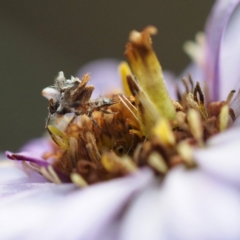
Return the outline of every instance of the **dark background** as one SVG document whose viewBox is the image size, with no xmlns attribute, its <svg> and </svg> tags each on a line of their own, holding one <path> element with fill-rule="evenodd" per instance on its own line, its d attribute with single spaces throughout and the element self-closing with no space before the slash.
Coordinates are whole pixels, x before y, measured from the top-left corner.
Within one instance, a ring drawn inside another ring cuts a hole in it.
<svg viewBox="0 0 240 240">
<path fill-rule="evenodd" d="M 180 73 L 190 60 L 182 51 L 182 45 L 186 40 L 193 39 L 197 31 L 203 30 L 205 22 L 214 1 L 210 0 L 171 0 L 161 0 L 157 1 L 149 0 L 140 0 L 136 1 L 126 0 L 117 1 L 103 0 L 96 1 L 89 0 L 0 0 L 0 7 L 0 141 L 0 151 L 9 150 L 15 151 L 29 139 L 40 136 L 44 131 L 45 120 L 47 113 L 47 102 L 41 95 L 41 90 L 45 87 L 51 85 L 55 76 L 62 69 L 66 76 L 74 75 L 81 65 L 91 60 L 98 58 L 111 57 L 123 59 L 124 47 L 130 31 L 134 29 L 141 30 L 149 24 L 154 25 L 158 28 L 159 32 L 153 39 L 155 49 L 161 61 L 163 68 L 172 70 L 176 73 Z"/>
</svg>

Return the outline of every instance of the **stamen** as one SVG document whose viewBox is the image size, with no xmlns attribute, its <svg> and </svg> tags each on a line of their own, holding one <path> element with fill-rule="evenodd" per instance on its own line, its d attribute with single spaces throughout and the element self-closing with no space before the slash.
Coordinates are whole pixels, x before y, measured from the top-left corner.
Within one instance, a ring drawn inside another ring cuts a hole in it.
<svg viewBox="0 0 240 240">
<path fill-rule="evenodd" d="M 88 184 L 80 174 L 76 173 L 71 173 L 70 176 L 71 181 L 76 185 L 81 188 L 83 188 L 87 186 L 88 186 Z"/>
<path fill-rule="evenodd" d="M 190 109 L 188 112 L 187 117 L 190 129 L 191 132 L 194 137 L 197 141 L 200 146 L 202 146 L 203 135 L 203 131 L 201 122 L 201 118 L 198 112 L 193 109 Z"/>
<path fill-rule="evenodd" d="M 201 113 L 202 116 L 206 119 L 208 119 L 208 114 L 205 108 L 204 103 L 204 97 L 201 89 L 199 85 L 199 83 L 197 83 L 195 88 L 193 94 L 189 92 L 186 98 L 187 104 L 192 108 Z"/>
<path fill-rule="evenodd" d="M 180 102 L 182 102 L 182 94 L 181 93 L 178 85 L 176 85 L 176 90 L 177 100 Z"/>
<path fill-rule="evenodd" d="M 199 84 L 199 82 L 197 82 L 193 92 L 195 93 L 193 93 L 194 95 L 194 101 L 195 101 L 200 104 L 204 105 L 204 97 L 203 93 Z"/>
<path fill-rule="evenodd" d="M 186 98 L 187 103 L 189 106 L 197 111 L 200 111 L 198 104 L 194 99 L 194 95 L 193 94 L 189 92 Z"/>
<path fill-rule="evenodd" d="M 127 62 L 122 62 L 119 66 L 119 71 L 121 76 L 123 88 L 124 89 L 124 93 L 128 96 L 132 95 L 131 94 L 131 92 L 128 85 L 127 80 L 127 75 L 132 75 L 132 73 Z"/>
<path fill-rule="evenodd" d="M 55 183 L 58 184 L 62 183 L 61 182 L 61 180 L 60 179 L 51 165 L 49 165 L 48 168 L 49 173 L 50 173 L 53 178 Z"/>
<path fill-rule="evenodd" d="M 75 167 L 78 160 L 78 144 L 77 140 L 73 137 L 69 137 L 69 146 L 67 150 L 68 154 L 68 156 L 69 164 L 71 165 L 70 168 L 74 168 Z"/>
<path fill-rule="evenodd" d="M 138 130 L 134 129 L 130 129 L 129 132 L 131 134 L 135 134 L 136 135 L 141 139 L 143 137 L 142 133 Z"/>
<path fill-rule="evenodd" d="M 168 168 L 162 156 L 157 152 L 152 152 L 149 157 L 148 160 L 149 165 L 159 172 L 165 174 L 168 170 Z"/>
<path fill-rule="evenodd" d="M 176 112 L 179 111 L 183 111 L 184 110 L 180 103 L 176 101 L 172 100 L 172 102 L 175 108 Z"/>
<path fill-rule="evenodd" d="M 185 87 L 186 94 L 188 94 L 190 92 L 189 89 L 188 82 L 186 78 L 184 77 L 182 77 L 181 80 Z"/>
<path fill-rule="evenodd" d="M 49 125 L 48 124 L 47 129 L 52 139 L 62 150 L 66 150 L 68 147 L 68 139 L 67 135 L 63 132 L 61 131 L 57 128 L 51 125 Z"/>
<path fill-rule="evenodd" d="M 47 171 L 45 167 L 41 167 L 40 170 L 42 175 L 51 182 L 55 183 L 55 180 L 53 176 Z"/>
<path fill-rule="evenodd" d="M 138 169 L 136 165 L 134 163 L 128 156 L 124 156 L 121 158 L 117 156 L 114 152 L 108 152 L 110 153 L 105 153 L 102 157 L 101 162 L 105 169 L 109 172 L 115 174 L 124 174 L 134 172 Z"/>
<path fill-rule="evenodd" d="M 123 105 L 124 103 L 124 105 L 129 111 L 135 119 L 137 122 L 138 120 L 138 119 L 134 112 L 134 111 L 136 112 L 137 110 L 131 103 L 124 95 L 120 96 L 122 95 L 119 95 L 120 103 L 121 101 Z"/>
<path fill-rule="evenodd" d="M 186 114 L 184 112 L 178 111 L 180 112 L 177 112 L 176 116 L 176 120 L 178 124 L 179 127 L 184 130 L 189 131 L 189 128 L 186 122 Z"/>
<path fill-rule="evenodd" d="M 188 78 L 191 88 L 191 92 L 193 92 L 194 88 L 194 86 L 192 78 L 190 74 L 188 74 Z"/>
<path fill-rule="evenodd" d="M 130 126 L 135 128 L 139 128 L 139 124 L 138 124 L 132 119 L 131 118 L 127 118 L 126 121 L 126 123 L 130 125 Z"/>
<path fill-rule="evenodd" d="M 157 122 L 157 123 L 153 129 L 152 131 L 152 135 L 157 136 L 163 145 L 167 146 L 171 145 L 170 146 L 175 144 L 175 138 L 171 128 L 168 121 L 162 118 Z"/>
<path fill-rule="evenodd" d="M 229 114 L 233 122 L 234 121 L 235 121 L 236 118 L 234 110 L 231 108 L 229 108 Z"/>
<path fill-rule="evenodd" d="M 227 105 L 223 105 L 221 108 L 219 116 L 219 129 L 220 131 L 224 131 L 228 126 L 229 120 L 229 106 Z"/>
<path fill-rule="evenodd" d="M 91 160 L 95 163 L 99 163 L 101 159 L 101 154 L 99 152 L 98 148 L 96 144 L 96 140 L 94 136 L 91 132 L 87 132 L 86 135 L 86 142 L 87 140 L 86 148 L 88 152 L 88 156 L 89 155 Z"/>
<path fill-rule="evenodd" d="M 192 147 L 185 141 L 180 142 L 177 146 L 177 148 L 178 152 L 185 162 L 187 166 L 191 167 L 195 166 L 195 164 L 193 160 L 193 152 Z"/>
</svg>

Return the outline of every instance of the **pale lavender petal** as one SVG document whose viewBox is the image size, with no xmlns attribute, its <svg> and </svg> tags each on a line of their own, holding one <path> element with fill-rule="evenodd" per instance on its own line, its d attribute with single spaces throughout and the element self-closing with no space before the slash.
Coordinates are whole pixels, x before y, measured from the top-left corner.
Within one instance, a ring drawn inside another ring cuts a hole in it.
<svg viewBox="0 0 240 240">
<path fill-rule="evenodd" d="M 227 96 L 230 91 L 239 87 L 240 75 L 239 69 L 240 53 L 240 34 L 239 29 L 240 19 L 240 15 L 239 13 L 240 9 L 239 5 L 240 1 L 238 0 L 219 0 L 214 7 L 207 23 L 206 32 L 206 47 L 207 77 L 208 85 L 210 89 L 212 100 L 224 100 Z"/>
<path fill-rule="evenodd" d="M 36 237 L 40 239 L 95 239 L 109 239 L 110 234 L 112 237 L 111 226 L 118 221 L 120 217 L 124 214 L 127 207 L 130 202 L 139 191 L 152 183 L 153 179 L 153 173 L 148 169 L 143 169 L 137 173 L 120 179 L 110 181 L 106 183 L 97 184 L 88 188 L 78 191 L 72 192 L 73 188 L 71 184 L 59 186 L 51 185 L 40 185 L 34 189 L 30 189 L 15 195 L 9 198 L 9 203 L 5 199 L 3 203 L 0 202 L 0 236 L 4 239 L 17 239 L 21 238 L 28 239 L 36 239 Z"/>
<path fill-rule="evenodd" d="M 196 149 L 194 152 L 194 157 L 200 169 L 206 172 L 212 176 L 220 180 L 223 180 L 232 184 L 236 185 L 240 188 L 240 153 L 239 148 L 240 144 L 240 140 L 239 136 L 240 132 L 240 127 L 234 129 L 219 136 L 219 141 L 217 136 L 210 142 L 209 146 L 203 149 Z M 228 140 L 231 138 L 230 142 Z"/>
<path fill-rule="evenodd" d="M 32 204 L 44 204 L 44 205 L 56 203 L 56 200 L 63 200 L 66 193 L 73 193 L 77 190 L 80 190 L 73 184 L 67 183 L 58 185 L 48 182 L 44 183 L 18 183 L 12 184 L 8 186 L 4 185 L 0 185 L 1 200 L 0 201 L 0 208 L 5 207 L 6 208 L 12 206 L 16 206 L 25 207 Z"/>
<path fill-rule="evenodd" d="M 1 185 L 0 183 L 0 198 L 1 196 L 0 207 L 2 203 L 8 204 L 17 200 L 19 203 L 19 199 L 24 199 L 24 202 L 26 197 L 25 191 L 30 190 L 36 190 L 43 187 L 48 186 L 53 184 L 46 181 L 42 183 L 40 182 L 24 182 L 18 181 L 20 182 L 13 183 L 9 183 Z M 27 194 L 29 193 L 28 191 Z"/>
<path fill-rule="evenodd" d="M 89 73 L 91 78 L 89 82 L 89 84 L 94 85 L 95 89 L 92 96 L 94 98 L 96 98 L 103 95 L 107 93 L 112 93 L 113 89 L 115 93 L 117 93 L 122 91 L 122 85 L 120 75 L 118 71 L 118 66 L 119 68 L 120 61 L 115 59 L 100 59 L 91 62 L 87 64 L 80 68 L 80 69 L 77 73 L 77 77 L 81 79 L 82 78 L 84 74 Z"/>
<path fill-rule="evenodd" d="M 187 170 L 179 166 L 169 173 L 165 178 L 162 186 L 154 184 L 145 191 L 142 192 L 129 207 L 127 212 L 123 219 L 123 223 L 119 233 L 121 240 L 135 239 L 142 240 L 148 239 L 155 240 L 161 239 L 168 240 L 210 240 L 233 240 L 240 239 L 240 230 L 239 226 L 240 216 L 240 196 L 239 189 L 230 187 L 226 184 L 222 183 L 217 180 L 198 170 Z"/>
<path fill-rule="evenodd" d="M 71 184 L 56 185 L 49 183 L 45 183 L 43 184 L 22 184 L 10 186 L 16 190 L 16 194 L 0 199 L 0 226 L 1 224 L 0 233 L 1 239 L 51 239 L 49 238 L 42 238 L 41 233 L 38 235 L 32 235 L 32 230 L 39 228 L 43 232 L 46 230 L 42 227 L 45 221 L 50 227 L 55 224 L 58 219 L 54 219 L 54 222 L 49 222 L 48 216 L 51 216 L 51 211 L 59 201 L 64 205 L 64 199 L 70 196 L 77 188 Z M 57 211 L 61 211 L 60 206 Z M 60 235 L 57 239 L 61 239 Z"/>
<path fill-rule="evenodd" d="M 202 83 L 205 79 L 205 77 L 202 70 L 199 66 L 194 63 L 193 63 L 189 65 L 180 75 L 178 79 L 178 81 L 181 81 L 181 78 L 184 77 L 188 77 L 188 74 L 190 74 L 195 84 L 197 82 Z"/>
<path fill-rule="evenodd" d="M 167 89 L 169 94 L 171 98 L 172 99 L 177 100 L 176 87 L 177 81 L 176 83 L 176 78 L 175 74 L 174 74 L 170 71 L 164 70 L 163 73 Z"/>
<path fill-rule="evenodd" d="M 198 81 L 200 83 L 203 89 L 204 89 L 204 85 L 203 85 L 205 78 L 203 71 L 197 64 L 193 63 L 192 63 L 180 74 L 178 78 L 175 79 L 175 80 L 178 84 L 179 89 L 181 93 L 185 92 L 185 88 L 181 80 L 182 77 L 188 78 L 188 74 L 190 74 L 193 80 L 193 81 L 195 85 Z"/>
<path fill-rule="evenodd" d="M 21 148 L 19 152 L 24 152 L 35 153 L 33 154 L 40 157 L 47 152 L 51 152 L 53 149 L 50 138 L 45 137 L 40 138 L 34 139 L 28 142 Z"/>
<path fill-rule="evenodd" d="M 234 121 L 233 126 L 240 126 L 240 117 L 239 117 Z"/>
<path fill-rule="evenodd" d="M 214 146 L 222 147 L 222 145 L 229 144 L 236 141 L 240 141 L 240 137 L 239 139 L 240 133 L 240 126 L 234 125 L 230 127 L 230 128 L 223 132 L 217 134 L 210 138 L 207 142 L 207 146 L 210 148 L 211 146 L 215 147 Z"/>
<path fill-rule="evenodd" d="M 11 188 L 12 184 L 19 183 L 30 183 L 49 182 L 43 176 L 29 169 L 29 171 L 23 171 L 23 169 L 19 165 L 12 161 L 7 160 L 3 160 L 1 161 L 0 162 L 0 185 L 1 187 L 5 187 L 6 191 L 7 191 L 11 192 Z M 2 196 L 3 192 L 0 192 L 0 196 Z"/>
</svg>

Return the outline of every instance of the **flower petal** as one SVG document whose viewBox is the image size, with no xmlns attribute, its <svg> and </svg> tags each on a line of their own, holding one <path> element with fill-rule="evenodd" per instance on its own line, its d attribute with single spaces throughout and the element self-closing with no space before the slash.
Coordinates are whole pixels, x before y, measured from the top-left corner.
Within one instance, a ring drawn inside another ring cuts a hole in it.
<svg viewBox="0 0 240 240">
<path fill-rule="evenodd" d="M 112 234 L 111 229 L 118 221 L 128 204 L 137 192 L 153 181 L 153 175 L 151 170 L 147 169 L 143 169 L 137 173 L 120 179 L 110 181 L 106 183 L 97 184 L 85 189 L 73 192 L 73 184 L 56 185 L 52 184 L 44 185 L 39 185 L 9 198 L 0 205 L 0 225 L 1 223 L 0 234 L 1 238 L 6 239 L 17 239 L 21 238 L 28 239 L 34 239 L 37 237 L 41 239 L 105 239 Z"/>
<path fill-rule="evenodd" d="M 49 183 L 40 183 L 36 184 L 32 183 L 26 183 L 24 184 L 15 184 L 11 185 L 7 188 L 4 186 L 0 186 L 0 192 L 5 194 L 5 198 L 1 198 L 0 203 L 0 213 L 1 211 L 0 220 L 1 227 L 0 230 L 0 235 L 2 239 L 44 239 L 39 235 L 32 235 L 34 229 L 39 228 L 43 231 L 45 231 L 42 227 L 45 220 L 51 227 L 53 223 L 49 222 L 48 218 L 51 210 L 54 208 L 54 204 L 61 201 L 73 192 L 76 188 L 74 185 L 70 184 L 57 185 Z M 58 239 L 61 239 L 60 235 Z"/>
<path fill-rule="evenodd" d="M 77 76 L 81 79 L 84 74 L 89 73 L 91 78 L 89 83 L 95 86 L 95 89 L 92 95 L 93 98 L 96 98 L 103 94 L 112 93 L 113 91 L 117 93 L 122 91 L 122 85 L 120 75 L 118 71 L 118 66 L 119 68 L 120 61 L 119 61 L 115 59 L 100 59 L 91 62 L 87 64 L 80 68 L 81 69 L 77 72 Z"/>
<path fill-rule="evenodd" d="M 49 151 L 49 152 L 53 150 L 52 144 L 50 139 L 46 137 L 41 137 L 43 138 L 37 138 L 30 141 L 25 144 L 20 150 L 20 152 L 25 152 L 34 153 L 34 155 L 41 157 L 43 154 Z"/>
<path fill-rule="evenodd" d="M 0 186 L 4 186 L 5 184 L 6 190 L 7 192 L 8 190 L 7 189 L 11 184 L 20 183 L 32 183 L 45 182 L 49 182 L 43 176 L 33 171 L 23 171 L 19 165 L 14 162 L 7 160 L 1 160 L 0 163 Z M 0 191 L 0 197 L 2 193 Z M 9 190 L 10 192 L 12 191 L 10 190 Z"/>
<path fill-rule="evenodd" d="M 201 171 L 195 170 L 189 171 L 181 167 L 177 167 L 167 175 L 161 187 L 157 184 L 153 184 L 138 195 L 133 204 L 129 206 L 128 211 L 122 221 L 123 223 L 119 232 L 121 240 L 134 239 L 142 240 L 149 239 L 153 240 L 162 239 L 169 240 L 173 239 L 175 240 L 180 239 L 189 240 L 193 239 L 197 240 L 222 239 L 240 239 L 240 233 L 239 223 L 240 219 L 240 204 L 239 199 L 240 195 L 238 190 L 222 184 Z"/>
<path fill-rule="evenodd" d="M 234 135 L 237 133 L 229 134 L 225 137 L 230 138 L 232 134 L 232 141 L 228 142 L 226 141 L 222 141 L 222 144 L 211 144 L 205 149 L 199 149 L 194 152 L 194 156 L 195 160 L 200 168 L 212 176 L 226 181 L 231 184 L 233 184 L 239 187 L 240 185 L 240 156 L 239 147 L 240 143 L 239 138 L 239 134 L 237 139 L 234 139 Z M 224 134 L 220 137 L 224 140 Z M 240 131 L 238 128 L 238 135 Z M 220 138 L 219 140 L 217 141 L 221 142 Z"/>
<path fill-rule="evenodd" d="M 214 101 L 221 100 L 225 100 L 227 96 L 230 91 L 239 87 L 240 79 L 239 65 L 238 64 L 240 60 L 240 32 L 238 31 L 240 22 L 240 13 L 239 0 L 219 0 L 214 7 L 211 14 L 206 26 L 206 48 L 207 75 L 207 79 L 210 90 L 210 95 Z"/>
<path fill-rule="evenodd" d="M 14 160 L 23 161 L 27 161 L 32 162 L 38 165 L 39 166 L 46 167 L 50 165 L 50 163 L 45 160 L 44 159 L 39 157 L 34 154 L 34 156 L 33 157 L 33 153 L 27 152 L 14 153 L 7 151 L 6 150 L 6 155 L 9 159 Z"/>
</svg>

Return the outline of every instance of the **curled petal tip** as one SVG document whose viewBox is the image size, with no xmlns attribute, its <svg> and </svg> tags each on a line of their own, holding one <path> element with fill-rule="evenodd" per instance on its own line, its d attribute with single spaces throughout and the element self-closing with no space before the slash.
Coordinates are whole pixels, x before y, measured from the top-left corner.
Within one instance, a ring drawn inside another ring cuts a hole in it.
<svg viewBox="0 0 240 240">
<path fill-rule="evenodd" d="M 6 151 L 5 153 L 6 157 L 12 160 L 23 161 L 27 161 L 32 162 L 40 166 L 46 166 L 50 165 L 50 163 L 43 159 L 39 157 L 34 156 L 33 158 L 32 153 L 24 152 L 17 153 L 13 153 L 9 151 Z"/>
</svg>

